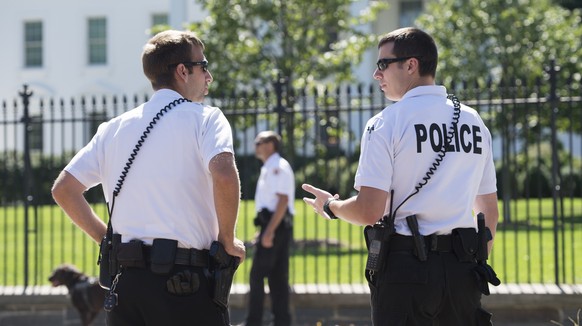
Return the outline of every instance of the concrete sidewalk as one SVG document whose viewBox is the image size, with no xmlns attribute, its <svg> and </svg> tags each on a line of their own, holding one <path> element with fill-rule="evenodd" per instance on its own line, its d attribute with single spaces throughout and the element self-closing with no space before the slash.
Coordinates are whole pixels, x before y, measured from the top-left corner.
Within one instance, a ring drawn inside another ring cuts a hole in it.
<svg viewBox="0 0 582 326">
<path fill-rule="evenodd" d="M 522 284 L 507 284 L 497 287 L 491 287 L 492 295 L 483 298 L 483 304 L 486 309 L 494 314 L 494 326 L 532 326 L 553 325 L 552 320 L 567 326 L 573 325 L 567 317 L 576 318 L 577 309 L 582 308 L 582 285 Z M 292 309 L 294 316 L 294 326 L 370 326 L 369 290 L 366 285 L 294 285 L 292 297 Z M 68 300 L 66 287 L 37 286 L 25 289 L 21 287 L 0 287 L 0 326 L 73 325 L 80 325 L 80 319 Z M 234 325 L 243 322 L 246 312 L 248 285 L 233 285 L 231 297 L 231 320 Z M 100 314 L 94 326 L 105 326 L 104 314 Z M 268 326 L 269 315 L 265 317 Z"/>
</svg>

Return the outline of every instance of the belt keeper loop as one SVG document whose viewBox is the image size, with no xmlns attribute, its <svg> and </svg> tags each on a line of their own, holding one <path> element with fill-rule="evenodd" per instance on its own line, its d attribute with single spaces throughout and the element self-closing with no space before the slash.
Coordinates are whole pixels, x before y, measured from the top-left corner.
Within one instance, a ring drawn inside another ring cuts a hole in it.
<svg viewBox="0 0 582 326">
<path fill-rule="evenodd" d="M 188 256 L 189 260 L 189 264 L 192 265 L 193 265 L 195 261 L 195 257 L 194 257 L 196 254 L 195 250 L 192 248 L 189 249 L 189 254 Z"/>
<path fill-rule="evenodd" d="M 438 235 L 434 234 L 433 234 L 431 236 L 430 234 L 431 243 L 430 250 L 433 251 L 437 251 L 438 249 Z"/>
</svg>

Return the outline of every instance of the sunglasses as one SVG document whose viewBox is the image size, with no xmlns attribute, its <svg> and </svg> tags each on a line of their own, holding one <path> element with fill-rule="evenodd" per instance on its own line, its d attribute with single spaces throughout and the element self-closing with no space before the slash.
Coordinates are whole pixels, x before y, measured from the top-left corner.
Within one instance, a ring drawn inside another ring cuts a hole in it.
<svg viewBox="0 0 582 326">
<path fill-rule="evenodd" d="M 182 62 L 171 64 L 167 66 L 169 70 L 181 64 L 185 65 L 187 67 L 201 66 L 203 71 L 206 72 L 208 71 L 208 61 L 206 60 L 202 60 L 204 61 L 199 61 L 191 62 L 193 61 L 187 62 Z"/>
<path fill-rule="evenodd" d="M 391 63 L 404 61 L 409 59 L 412 58 L 416 58 L 413 56 L 409 56 L 407 57 L 387 58 L 379 59 L 376 64 L 379 71 L 384 71 Z"/>
<path fill-rule="evenodd" d="M 260 145 L 268 142 L 268 140 L 266 139 L 262 139 L 264 140 L 260 140 L 255 142 L 255 146 L 259 146 Z"/>
</svg>

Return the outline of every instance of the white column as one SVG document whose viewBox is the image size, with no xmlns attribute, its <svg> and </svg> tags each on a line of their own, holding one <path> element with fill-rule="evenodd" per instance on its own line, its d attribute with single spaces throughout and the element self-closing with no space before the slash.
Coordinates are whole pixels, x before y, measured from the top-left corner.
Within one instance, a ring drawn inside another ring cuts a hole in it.
<svg viewBox="0 0 582 326">
<path fill-rule="evenodd" d="M 187 12 L 187 7 L 186 0 L 170 0 L 169 17 L 169 23 L 172 28 L 178 30 L 184 30 L 185 26 L 184 25 L 187 21 L 186 22 Z"/>
</svg>

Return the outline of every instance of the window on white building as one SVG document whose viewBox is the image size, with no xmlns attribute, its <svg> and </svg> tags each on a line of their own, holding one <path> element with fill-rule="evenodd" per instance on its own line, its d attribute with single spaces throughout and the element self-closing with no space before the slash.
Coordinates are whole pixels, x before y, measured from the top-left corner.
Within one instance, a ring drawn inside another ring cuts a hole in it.
<svg viewBox="0 0 582 326">
<path fill-rule="evenodd" d="M 25 67 L 42 67 L 43 63 L 43 47 L 42 22 L 38 21 L 32 22 L 25 22 L 24 27 L 24 43 L 25 63 Z"/>
<path fill-rule="evenodd" d="M 151 19 L 151 27 L 149 31 L 151 36 L 152 36 L 164 30 L 166 30 L 169 25 L 169 19 L 168 14 L 164 13 L 155 13 L 157 14 L 152 14 Z"/>
<path fill-rule="evenodd" d="M 90 18 L 88 21 L 88 62 L 90 65 L 97 64 L 107 64 L 107 43 L 106 22 L 106 18 Z"/>
<path fill-rule="evenodd" d="M 158 25 L 168 25 L 169 23 L 169 19 L 168 14 L 164 13 L 157 13 L 152 15 L 152 27 Z"/>
<path fill-rule="evenodd" d="M 422 7 L 422 1 L 400 1 L 400 11 L 399 20 L 400 27 L 404 27 L 415 26 L 414 22 L 421 13 L 423 8 Z"/>
</svg>

